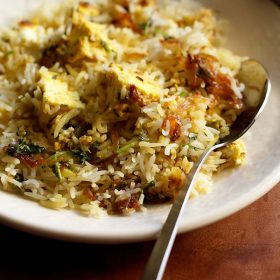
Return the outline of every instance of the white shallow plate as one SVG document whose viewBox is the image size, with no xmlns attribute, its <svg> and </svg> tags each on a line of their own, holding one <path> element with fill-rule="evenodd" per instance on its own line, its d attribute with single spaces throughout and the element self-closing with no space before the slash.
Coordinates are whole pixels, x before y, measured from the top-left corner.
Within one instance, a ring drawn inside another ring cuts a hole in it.
<svg viewBox="0 0 280 280">
<path fill-rule="evenodd" d="M 202 196 L 189 202 L 180 227 L 180 232 L 197 228 L 219 220 L 237 211 L 251 203 L 269 191 L 280 180 L 280 68 L 280 9 L 270 1 L 256 0 L 247 0 L 225 1 L 221 0 L 209 1 L 203 0 L 206 5 L 218 11 L 221 16 L 229 20 L 227 45 L 238 54 L 253 57 L 263 62 L 269 70 L 272 81 L 272 96 L 264 113 L 246 137 L 248 152 L 248 158 L 246 163 L 242 168 L 224 173 L 216 178 L 213 190 L 210 194 Z M 155 238 L 167 215 L 170 205 L 150 207 L 146 213 L 137 213 L 129 217 L 106 217 L 99 219 L 83 217 L 76 213 L 68 210 L 58 211 L 46 209 L 33 202 L 11 194 L 0 192 L 0 222 L 18 229 L 48 237 L 81 242 L 106 243 L 134 242 Z M 12 18 L 21 14 L 42 2 L 38 0 L 0 0 L 0 7 L 1 15 L 0 24 L 5 24 Z"/>
</svg>

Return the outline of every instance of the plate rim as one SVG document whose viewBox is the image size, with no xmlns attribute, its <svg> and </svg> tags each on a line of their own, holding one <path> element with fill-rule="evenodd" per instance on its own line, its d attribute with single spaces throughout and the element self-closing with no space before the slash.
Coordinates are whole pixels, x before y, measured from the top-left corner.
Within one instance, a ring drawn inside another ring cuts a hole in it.
<svg viewBox="0 0 280 280">
<path fill-rule="evenodd" d="M 78 243 L 99 244 L 120 244 L 137 243 L 147 241 L 155 240 L 157 236 L 158 232 L 148 232 L 137 235 L 129 235 L 122 234 L 122 236 L 118 236 L 111 234 L 101 236 L 90 233 L 84 234 L 77 234 L 72 232 L 60 230 L 52 230 L 48 229 L 46 224 L 42 227 L 35 224 L 31 224 L 27 222 L 23 222 L 18 219 L 11 218 L 0 213 L 0 220 L 2 224 L 14 229 L 37 236 L 49 238 L 56 240 L 67 241 Z M 209 225 L 226 218 L 233 214 L 234 214 L 256 201 L 275 187 L 276 187 L 280 180 L 280 164 L 279 167 L 275 169 L 274 174 L 270 180 L 269 176 L 262 185 L 264 186 L 257 191 L 255 190 L 243 195 L 232 201 L 226 206 L 222 207 L 223 211 L 219 208 L 204 217 L 190 224 L 189 225 L 186 218 L 184 223 L 179 226 L 178 234 L 185 233 Z"/>
</svg>

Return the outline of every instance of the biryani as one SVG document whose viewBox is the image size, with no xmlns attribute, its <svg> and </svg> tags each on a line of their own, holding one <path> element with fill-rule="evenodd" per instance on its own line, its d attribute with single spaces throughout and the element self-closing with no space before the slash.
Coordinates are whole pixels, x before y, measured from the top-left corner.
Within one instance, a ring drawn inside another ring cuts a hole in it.
<svg viewBox="0 0 280 280">
<path fill-rule="evenodd" d="M 213 11 L 200 7 L 189 1 L 115 0 L 97 0 L 90 2 L 68 2 L 41 10 L 18 22 L 12 27 L 1 28 L 0 39 L 0 176 L 2 190 L 17 193 L 39 202 L 42 206 L 54 209 L 69 208 L 90 216 L 97 216 L 105 214 L 128 214 L 146 209 L 143 205 L 172 201 L 185 182 L 186 177 L 195 162 L 204 151 L 229 134 L 231 126 L 243 109 L 242 93 L 245 87 L 236 77 L 243 59 L 218 46 L 219 28 Z M 200 171 L 192 197 L 209 192 L 211 188 L 213 174 L 227 167 L 239 166 L 243 161 L 245 153 L 244 143 L 239 141 L 212 153 Z"/>
</svg>

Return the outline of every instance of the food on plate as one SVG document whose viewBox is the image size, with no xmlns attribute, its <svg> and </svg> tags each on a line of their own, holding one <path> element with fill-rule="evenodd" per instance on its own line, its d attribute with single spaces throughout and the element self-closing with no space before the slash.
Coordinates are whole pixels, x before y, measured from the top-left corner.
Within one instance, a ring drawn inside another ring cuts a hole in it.
<svg viewBox="0 0 280 280">
<path fill-rule="evenodd" d="M 199 7 L 191 1 L 179 1 L 126 0 L 97 1 L 87 2 L 64 3 L 52 8 L 44 9 L 19 22 L 11 28 L 2 28 L 0 35 L 0 145 L 1 150 L 0 173 L 2 189 L 22 194 L 37 201 L 43 206 L 55 209 L 66 208 L 75 209 L 86 215 L 100 216 L 107 213 L 127 214 L 145 209 L 142 204 L 172 201 L 184 183 L 187 174 L 203 151 L 228 135 L 232 124 L 243 109 L 242 93 L 245 86 L 236 79 L 243 58 L 217 46 L 218 26 L 213 11 Z M 241 165 L 245 156 L 245 147 L 241 140 L 212 153 L 202 168 L 192 197 L 205 193 L 211 189 L 212 175 L 222 169 Z"/>
</svg>

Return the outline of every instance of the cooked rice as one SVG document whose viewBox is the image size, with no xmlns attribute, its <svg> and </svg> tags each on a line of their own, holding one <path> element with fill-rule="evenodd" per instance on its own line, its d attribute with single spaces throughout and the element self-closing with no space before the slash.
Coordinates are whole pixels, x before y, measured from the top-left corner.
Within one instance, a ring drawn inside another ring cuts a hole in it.
<svg viewBox="0 0 280 280">
<path fill-rule="evenodd" d="M 202 8 L 190 1 L 162 1 L 158 4 L 151 0 L 111 0 L 103 1 L 95 0 L 90 4 L 85 2 L 61 4 L 51 9 L 41 10 L 10 28 L 2 28 L 0 35 L 0 112 L 1 150 L 0 177 L 3 190 L 17 192 L 39 201 L 42 206 L 56 209 L 65 208 L 75 209 L 87 215 L 94 216 L 116 213 L 130 214 L 135 211 L 144 210 L 143 204 L 170 201 L 176 196 L 193 164 L 203 152 L 229 133 L 231 125 L 242 110 L 242 92 L 245 88 L 236 78 L 242 59 L 216 45 L 218 26 L 212 10 Z M 213 174 L 224 168 L 240 165 L 244 158 L 244 146 L 242 142 L 237 142 L 211 154 L 200 172 L 192 197 L 206 193 L 211 189 Z"/>
</svg>

